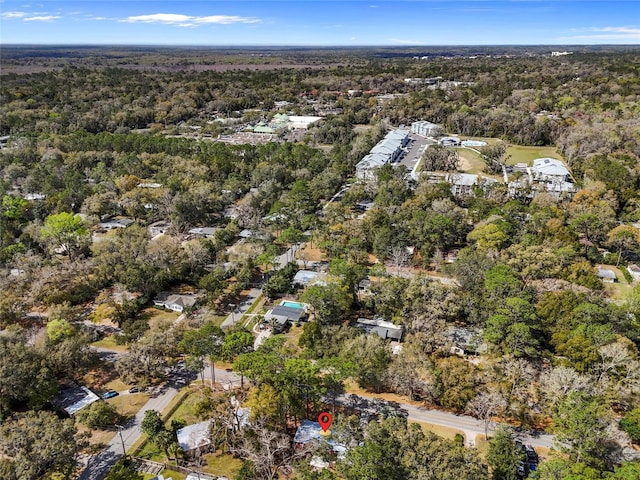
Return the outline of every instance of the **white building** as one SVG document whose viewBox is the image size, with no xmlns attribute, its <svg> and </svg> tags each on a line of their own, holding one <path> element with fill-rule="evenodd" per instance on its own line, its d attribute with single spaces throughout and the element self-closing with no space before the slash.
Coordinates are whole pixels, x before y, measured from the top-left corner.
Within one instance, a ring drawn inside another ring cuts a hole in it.
<svg viewBox="0 0 640 480">
<path fill-rule="evenodd" d="M 562 161 L 552 158 L 540 158 L 534 160 L 532 166 L 527 171 L 532 182 L 537 185 L 536 190 L 544 190 L 557 196 L 564 194 L 571 194 L 575 192 L 576 188 L 570 173 Z"/>
<path fill-rule="evenodd" d="M 370 153 L 363 158 L 356 166 L 356 178 L 363 180 L 375 180 L 375 171 L 390 161 L 390 159 L 388 155 L 380 153 Z"/>
<path fill-rule="evenodd" d="M 418 135 L 425 137 L 431 137 L 436 136 L 441 134 L 443 130 L 442 127 L 428 121 L 422 120 L 424 121 L 418 121 L 411 124 L 411 132 Z"/>
</svg>

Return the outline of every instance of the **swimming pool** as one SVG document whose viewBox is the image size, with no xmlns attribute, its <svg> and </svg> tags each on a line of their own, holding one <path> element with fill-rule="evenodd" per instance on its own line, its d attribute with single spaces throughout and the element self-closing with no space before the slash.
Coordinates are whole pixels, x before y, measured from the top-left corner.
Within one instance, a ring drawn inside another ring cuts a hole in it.
<svg viewBox="0 0 640 480">
<path fill-rule="evenodd" d="M 288 307 L 298 309 L 304 309 L 305 305 L 299 302 L 283 300 L 280 305 L 286 307 Z"/>
<path fill-rule="evenodd" d="M 483 141 L 471 140 L 465 140 L 467 141 L 462 141 L 462 145 L 466 147 L 482 147 L 487 145 L 487 142 Z"/>
</svg>

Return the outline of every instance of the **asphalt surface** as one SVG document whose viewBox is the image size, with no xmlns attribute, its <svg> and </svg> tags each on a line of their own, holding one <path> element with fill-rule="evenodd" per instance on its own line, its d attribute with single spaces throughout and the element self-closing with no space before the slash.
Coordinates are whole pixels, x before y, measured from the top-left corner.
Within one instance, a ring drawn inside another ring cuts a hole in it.
<svg viewBox="0 0 640 480">
<path fill-rule="evenodd" d="M 262 287 L 265 281 L 263 280 L 256 288 L 252 288 L 241 304 L 235 307 L 233 311 L 228 315 L 222 323 L 221 327 L 223 330 L 231 327 L 238 323 L 242 318 L 244 314 L 248 311 L 261 294 Z M 294 260 L 296 252 L 303 247 L 304 243 L 292 245 L 285 253 L 275 258 L 274 269 L 279 270 L 285 266 L 290 262 Z"/>
<path fill-rule="evenodd" d="M 111 467 L 123 456 L 123 449 L 128 450 L 139 439 L 142 434 L 140 426 L 146 411 L 151 409 L 159 411 L 164 410 L 178 392 L 181 386 L 196 378 L 195 374 L 179 367 L 171 376 L 164 386 L 154 391 L 153 395 L 130 422 L 123 427 L 120 434 L 115 435 L 104 450 L 90 459 L 85 469 L 80 476 L 78 480 L 102 480 Z M 428 423 L 464 431 L 468 445 L 473 445 L 476 435 L 484 434 L 485 428 L 484 422 L 473 417 L 464 415 L 457 415 L 447 412 L 401 403 L 398 405 L 408 413 L 408 420 Z M 541 447 L 550 448 L 554 446 L 554 436 L 546 434 L 532 435 L 522 433 L 518 435 L 520 440 L 535 447 Z M 216 382 L 225 388 L 229 389 L 241 383 L 241 377 L 230 370 L 215 368 Z M 101 348 L 97 349 L 101 356 L 111 354 L 111 359 L 118 357 L 122 352 Z M 211 368 L 205 368 L 204 374 L 205 382 L 211 381 Z M 351 403 L 346 395 L 337 398 L 337 403 Z M 490 433 L 495 431 L 496 423 L 491 423 L 488 429 Z M 371 400 L 367 396 L 360 399 Z"/>
</svg>

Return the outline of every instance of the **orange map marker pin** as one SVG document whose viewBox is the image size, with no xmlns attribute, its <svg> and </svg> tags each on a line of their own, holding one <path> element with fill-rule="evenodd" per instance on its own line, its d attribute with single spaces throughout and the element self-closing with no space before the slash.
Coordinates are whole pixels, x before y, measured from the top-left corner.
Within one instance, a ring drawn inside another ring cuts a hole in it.
<svg viewBox="0 0 640 480">
<path fill-rule="evenodd" d="M 332 421 L 332 416 L 330 413 L 326 412 L 321 412 L 318 417 L 318 421 L 324 433 L 328 430 L 331 425 Z"/>
</svg>

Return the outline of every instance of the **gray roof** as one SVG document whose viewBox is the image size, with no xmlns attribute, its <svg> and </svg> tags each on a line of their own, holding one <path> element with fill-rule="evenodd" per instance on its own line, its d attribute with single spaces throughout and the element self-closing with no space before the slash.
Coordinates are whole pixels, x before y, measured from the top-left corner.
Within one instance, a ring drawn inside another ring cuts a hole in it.
<svg viewBox="0 0 640 480">
<path fill-rule="evenodd" d="M 617 278 L 615 272 L 609 269 L 603 268 L 598 268 L 597 271 L 597 277 L 607 279 L 611 279 L 615 280 Z"/>
<path fill-rule="evenodd" d="M 304 315 L 304 310 L 302 309 L 278 305 L 271 310 L 265 315 L 265 319 L 268 320 L 274 319 L 280 322 L 285 321 L 298 321 Z"/>
<path fill-rule="evenodd" d="M 184 427 L 176 432 L 178 442 L 183 451 L 190 451 L 210 444 L 209 432 L 210 420 L 206 421 Z"/>
<path fill-rule="evenodd" d="M 214 235 L 214 234 L 217 229 L 218 228 L 212 227 L 197 227 L 189 230 L 189 233 L 195 235 L 209 236 Z"/>
<path fill-rule="evenodd" d="M 73 415 L 83 408 L 100 399 L 97 394 L 96 394 L 84 386 L 74 386 L 72 387 L 63 389 L 56 397 L 53 402 L 56 405 L 63 410 L 69 415 Z"/>
<path fill-rule="evenodd" d="M 292 281 L 293 284 L 298 284 L 306 286 L 313 280 L 318 277 L 318 272 L 313 271 L 309 270 L 299 270 L 295 275 Z"/>
<path fill-rule="evenodd" d="M 540 175 L 559 176 L 568 176 L 569 172 L 565 165 L 559 160 L 552 158 L 540 158 L 535 160 L 534 159 L 532 169 L 536 176 Z"/>
<path fill-rule="evenodd" d="M 363 318 L 359 318 L 356 322 L 356 326 L 364 330 L 369 334 L 374 333 L 384 339 L 391 339 L 400 341 L 402 339 L 403 331 L 403 327 L 384 320 L 380 318 L 369 319 Z"/>
</svg>

